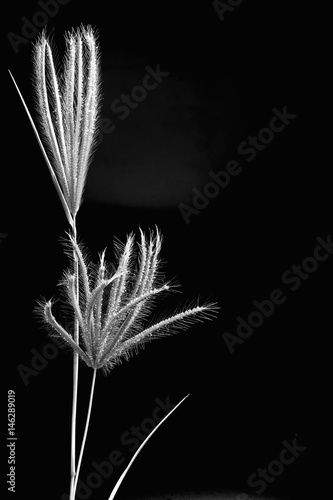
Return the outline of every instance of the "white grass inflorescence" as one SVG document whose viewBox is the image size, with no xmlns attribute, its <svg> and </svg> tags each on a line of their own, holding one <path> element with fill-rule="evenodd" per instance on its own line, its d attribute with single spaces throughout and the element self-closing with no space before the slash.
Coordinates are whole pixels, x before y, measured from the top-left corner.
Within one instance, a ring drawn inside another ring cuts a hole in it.
<svg viewBox="0 0 333 500">
<path fill-rule="evenodd" d="M 98 46 L 95 32 L 90 26 L 81 27 L 66 34 L 66 48 L 62 73 L 57 72 L 50 42 L 44 30 L 34 46 L 33 61 L 33 84 L 36 107 L 41 132 L 48 155 L 70 212 L 74 218 L 80 206 L 89 164 L 91 160 L 96 137 L 96 126 L 100 105 L 100 51 Z"/>
<path fill-rule="evenodd" d="M 164 281 L 160 272 L 160 255 L 162 236 L 157 228 L 155 235 L 151 232 L 149 239 L 140 229 L 141 241 L 136 252 L 133 234 L 130 234 L 118 257 L 118 265 L 114 270 L 105 260 L 105 251 L 100 255 L 99 264 L 94 266 L 88 260 L 79 244 L 69 235 L 69 244 L 77 256 L 79 267 L 79 297 L 75 292 L 76 277 L 71 270 L 66 272 L 61 283 L 64 297 L 79 325 L 80 334 L 79 342 L 75 342 L 73 334 L 58 322 L 52 314 L 52 301 L 39 303 L 39 309 L 49 329 L 75 351 L 87 365 L 95 369 L 103 368 L 106 372 L 123 358 L 128 358 L 138 347 L 151 340 L 188 328 L 195 322 L 212 318 L 216 315 L 218 308 L 216 304 L 212 303 L 197 305 L 162 318 L 154 323 L 149 319 L 155 304 L 155 298 L 175 289 L 173 285 Z M 69 257 L 72 251 L 68 251 Z"/>
</svg>

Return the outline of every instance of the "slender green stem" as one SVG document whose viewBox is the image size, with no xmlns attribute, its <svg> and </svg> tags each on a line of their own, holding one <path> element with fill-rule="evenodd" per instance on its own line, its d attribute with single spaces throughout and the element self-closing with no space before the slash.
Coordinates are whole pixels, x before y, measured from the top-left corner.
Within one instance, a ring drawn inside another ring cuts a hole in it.
<svg viewBox="0 0 333 500">
<path fill-rule="evenodd" d="M 92 405 L 95 385 L 97 369 L 96 368 L 93 370 L 93 374 L 90 395 L 89 404 L 87 414 L 85 427 L 79 457 L 76 472 L 73 491 L 73 500 L 75 499 L 75 494 L 78 480 L 79 476 L 80 468 L 83 454 L 89 425 Z"/>
<path fill-rule="evenodd" d="M 77 404 L 78 385 L 79 367 L 79 358 L 78 353 L 74 352 L 73 357 L 73 388 L 72 411 L 71 434 L 71 456 L 70 475 L 71 479 L 70 486 L 70 500 L 74 500 L 75 496 L 74 486 L 76 474 L 76 426 Z M 74 249 L 73 253 L 74 265 L 74 273 L 76 282 L 75 286 L 76 290 L 75 291 L 78 302 L 79 300 L 79 273 L 78 258 Z M 74 340 L 78 346 L 79 344 L 79 322 L 75 317 L 74 330 Z M 73 222 L 73 238 L 76 243 L 77 239 L 76 220 L 74 215 Z"/>
</svg>

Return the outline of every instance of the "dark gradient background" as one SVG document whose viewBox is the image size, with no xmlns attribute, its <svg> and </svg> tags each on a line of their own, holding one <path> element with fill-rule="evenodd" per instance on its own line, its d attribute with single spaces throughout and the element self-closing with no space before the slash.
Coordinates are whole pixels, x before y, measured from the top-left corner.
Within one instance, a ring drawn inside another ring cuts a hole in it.
<svg viewBox="0 0 333 500">
<path fill-rule="evenodd" d="M 147 498 L 159 492 L 164 500 L 184 491 L 229 491 L 255 494 L 247 483 L 248 476 L 278 457 L 284 439 L 308 447 L 266 490 L 265 496 L 289 499 L 318 498 L 325 481 L 328 397 L 326 359 L 332 327 L 332 256 L 293 292 L 280 281 L 283 273 L 313 254 L 318 236 L 324 239 L 332 232 L 331 213 L 329 142 L 324 84 L 326 77 L 325 44 L 320 27 L 325 14 L 322 6 L 307 8 L 303 2 L 245 1 L 220 20 L 210 1 L 128 2 L 82 2 L 70 0 L 47 25 L 62 53 L 63 31 L 84 22 L 98 27 L 103 56 L 103 116 L 115 121 L 116 131 L 105 135 L 89 172 L 85 200 L 78 216 L 78 231 L 94 258 L 107 245 L 110 260 L 114 236 L 124 241 L 128 232 L 159 226 L 164 236 L 163 257 L 168 278 L 177 277 L 182 286 L 183 299 L 209 298 L 220 303 L 219 318 L 147 346 L 138 356 L 116 368 L 108 377 L 98 376 L 90 430 L 81 472 L 82 481 L 93 471 L 92 462 L 107 460 L 111 450 L 120 449 L 128 462 L 132 455 L 119 441 L 122 434 L 152 415 L 156 398 L 177 402 L 188 393 L 192 394 L 152 438 L 119 490 L 119 498 Z M 59 499 L 68 490 L 71 399 L 71 356 L 61 351 L 25 386 L 16 366 L 31 366 L 32 348 L 41 353 L 49 340 L 32 313 L 37 298 L 57 295 L 56 286 L 67 264 L 59 239 L 69 229 L 46 167 L 18 97 L 5 71 L 10 68 L 31 108 L 31 44 L 21 45 L 17 55 L 6 38 L 7 32 L 21 33 L 23 15 L 30 19 L 39 8 L 37 2 L 21 2 L 3 5 L 3 61 L 4 140 L 1 173 L 0 267 L 1 273 L 1 307 L 5 388 L 15 390 L 17 401 L 17 499 Z M 252 301 L 267 299 L 274 288 L 282 288 L 287 298 L 231 355 L 222 336 L 226 332 L 235 333 L 238 315 L 246 318 L 254 308 Z M 243 171 L 186 225 L 178 203 L 192 204 L 193 188 L 203 192 L 211 170 L 218 173 L 230 159 L 238 159 Z M 146 66 L 157 67 L 170 74 L 123 122 L 109 109 L 112 101 L 142 82 Z M 284 109 L 298 116 L 250 163 L 236 151 L 239 144 L 269 124 L 273 108 Z M 78 429 L 82 433 L 91 372 L 81 368 Z M 123 467 L 117 467 L 90 498 L 106 500 Z"/>
</svg>

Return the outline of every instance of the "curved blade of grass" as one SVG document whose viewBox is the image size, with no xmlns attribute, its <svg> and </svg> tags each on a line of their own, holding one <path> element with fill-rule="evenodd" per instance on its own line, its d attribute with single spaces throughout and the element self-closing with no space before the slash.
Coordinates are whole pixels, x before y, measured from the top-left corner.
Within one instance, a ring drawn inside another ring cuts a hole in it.
<svg viewBox="0 0 333 500">
<path fill-rule="evenodd" d="M 59 196 L 65 212 L 65 214 L 71 227 L 73 227 L 73 219 L 62 191 L 57 178 L 54 172 L 51 164 L 45 150 L 32 117 L 22 95 L 16 82 L 10 70 L 8 70 L 17 91 L 21 100 L 30 122 L 45 160 L 47 165 L 57 192 Z"/>
<path fill-rule="evenodd" d="M 118 480 L 114 487 L 108 500 L 113 500 L 126 475 L 133 463 L 136 458 L 144 446 L 152 436 L 163 423 L 183 402 L 190 394 L 187 394 L 167 415 L 163 418 L 146 438 L 141 444 L 133 456 L 128 465 Z"/>
</svg>

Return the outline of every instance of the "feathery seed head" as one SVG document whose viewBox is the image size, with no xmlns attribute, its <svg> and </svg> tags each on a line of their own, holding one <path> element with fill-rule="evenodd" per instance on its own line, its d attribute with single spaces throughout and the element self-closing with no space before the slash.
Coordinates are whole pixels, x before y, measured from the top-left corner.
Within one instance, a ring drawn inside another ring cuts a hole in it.
<svg viewBox="0 0 333 500">
<path fill-rule="evenodd" d="M 50 330 L 75 351 L 88 366 L 95 368 L 102 368 L 107 371 L 120 361 L 122 357 L 128 358 L 138 347 L 149 341 L 189 327 L 195 322 L 215 318 L 218 308 L 214 303 L 194 306 L 163 318 L 156 322 L 149 321 L 149 317 L 154 306 L 157 297 L 174 288 L 162 280 L 159 270 L 159 255 L 161 247 L 161 233 L 157 230 L 155 235 L 151 232 L 149 239 L 140 229 L 141 243 L 137 245 L 138 253 L 135 248 L 133 234 L 129 235 L 124 246 L 117 245 L 118 263 L 116 270 L 105 262 L 105 250 L 101 255 L 97 267 L 89 264 L 81 246 L 69 235 L 69 242 L 78 257 L 80 290 L 78 295 L 75 288 L 76 276 L 70 271 L 66 272 L 61 283 L 64 292 L 73 314 L 79 325 L 80 337 L 78 345 L 74 340 L 73 335 L 57 322 L 52 313 L 52 301 L 39 303 L 39 310 Z"/>
<path fill-rule="evenodd" d="M 100 105 L 100 53 L 96 38 L 96 34 L 90 26 L 82 27 L 67 33 L 65 37 L 66 47 L 63 67 L 61 73 L 57 72 L 50 43 L 43 30 L 35 45 L 33 54 L 34 70 L 34 92 L 41 133 L 48 153 L 50 162 L 55 173 L 70 213 L 74 218 L 80 206 L 89 164 L 91 160 L 96 136 L 96 126 Z"/>
</svg>

